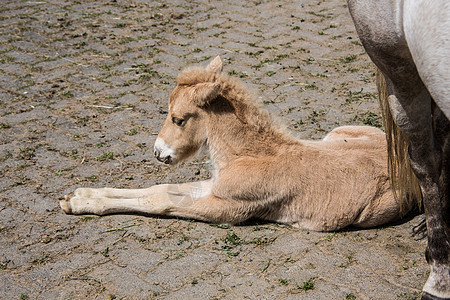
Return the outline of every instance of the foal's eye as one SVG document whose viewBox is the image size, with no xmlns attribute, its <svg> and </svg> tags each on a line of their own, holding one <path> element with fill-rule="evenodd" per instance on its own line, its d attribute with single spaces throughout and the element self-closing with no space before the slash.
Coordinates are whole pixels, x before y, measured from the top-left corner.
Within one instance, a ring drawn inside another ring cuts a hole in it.
<svg viewBox="0 0 450 300">
<path fill-rule="evenodd" d="M 173 124 L 177 125 L 178 126 L 183 126 L 185 124 L 185 120 L 181 118 L 175 117 L 173 117 L 172 120 Z"/>
</svg>

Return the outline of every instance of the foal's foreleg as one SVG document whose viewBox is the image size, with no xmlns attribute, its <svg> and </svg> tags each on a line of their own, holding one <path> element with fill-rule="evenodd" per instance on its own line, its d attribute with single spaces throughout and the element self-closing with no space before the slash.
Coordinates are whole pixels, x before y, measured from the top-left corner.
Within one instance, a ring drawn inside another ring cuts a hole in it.
<svg viewBox="0 0 450 300">
<path fill-rule="evenodd" d="M 66 196 L 64 200 L 60 201 L 60 205 L 64 212 L 74 214 L 90 214 L 103 215 L 115 213 L 139 213 L 182 217 L 220 223 L 236 223 L 245 220 L 248 216 L 245 212 L 246 210 L 241 202 L 224 200 L 216 197 L 211 194 L 212 185 L 211 180 L 191 183 L 157 185 L 144 189 L 122 189 L 102 188 L 98 189 L 86 188 L 80 188 L 75 191 L 72 197 Z"/>
<path fill-rule="evenodd" d="M 212 184 L 208 181 L 199 182 L 179 184 L 172 184 L 156 185 L 145 189 L 141 189 L 87 188 L 80 188 L 75 191 L 72 197 L 66 195 L 64 200 L 60 201 L 61 208 L 67 213 L 78 214 L 93 214 L 102 215 L 114 213 L 138 213 L 163 214 L 174 206 L 186 206 L 192 204 L 195 199 L 210 194 Z"/>
</svg>

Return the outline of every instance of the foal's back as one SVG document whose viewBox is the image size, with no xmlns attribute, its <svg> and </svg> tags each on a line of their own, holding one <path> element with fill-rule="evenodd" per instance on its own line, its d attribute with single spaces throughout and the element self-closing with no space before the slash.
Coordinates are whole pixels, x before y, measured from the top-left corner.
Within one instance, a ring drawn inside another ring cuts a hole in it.
<svg viewBox="0 0 450 300">
<path fill-rule="evenodd" d="M 351 225 L 366 227 L 376 226 L 390 221 L 399 216 L 399 207 L 390 188 L 387 166 L 386 144 L 384 133 L 380 130 L 372 127 L 362 126 L 347 126 L 337 128 L 328 134 L 324 140 L 318 141 L 301 141 L 298 147 L 285 157 L 284 162 L 278 165 L 291 175 L 283 179 L 286 186 L 297 186 L 297 196 L 291 202 L 290 206 L 283 208 L 285 214 L 301 220 L 298 224 L 300 227 L 313 228 L 320 230 L 333 230 Z"/>
</svg>

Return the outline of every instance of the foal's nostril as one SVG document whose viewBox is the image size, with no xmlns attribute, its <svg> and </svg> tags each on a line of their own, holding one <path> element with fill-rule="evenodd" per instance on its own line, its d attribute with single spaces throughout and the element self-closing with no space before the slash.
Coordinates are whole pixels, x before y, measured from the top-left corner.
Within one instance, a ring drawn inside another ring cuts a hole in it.
<svg viewBox="0 0 450 300">
<path fill-rule="evenodd" d="M 167 164 L 172 164 L 173 161 L 171 156 L 169 156 L 165 158 L 164 163 Z"/>
<path fill-rule="evenodd" d="M 172 161 L 172 157 L 170 155 L 168 156 L 161 157 L 161 151 L 160 151 L 157 149 L 155 149 L 154 152 L 154 154 L 157 160 L 166 164 L 170 164 Z"/>
<path fill-rule="evenodd" d="M 171 156 L 162 157 L 158 155 L 157 154 L 156 159 L 159 161 L 166 164 L 171 164 L 172 162 L 173 161 Z"/>
</svg>

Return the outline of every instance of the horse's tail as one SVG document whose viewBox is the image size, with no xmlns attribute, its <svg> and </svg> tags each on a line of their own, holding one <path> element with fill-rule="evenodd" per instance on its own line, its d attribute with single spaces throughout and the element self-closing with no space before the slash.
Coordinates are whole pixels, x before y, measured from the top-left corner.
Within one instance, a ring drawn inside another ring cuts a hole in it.
<svg viewBox="0 0 450 300">
<path fill-rule="evenodd" d="M 403 215 L 409 212 L 417 200 L 417 207 L 421 210 L 422 196 L 418 181 L 410 166 L 408 153 L 409 141 L 405 134 L 397 127 L 393 120 L 388 101 L 388 96 L 385 77 L 381 71 L 377 67 L 376 77 L 378 96 L 383 118 L 383 123 L 386 135 L 388 158 L 388 169 L 393 193 L 396 200 L 400 205 L 400 213 Z"/>
</svg>

